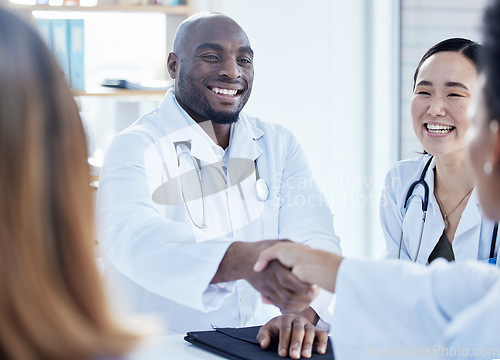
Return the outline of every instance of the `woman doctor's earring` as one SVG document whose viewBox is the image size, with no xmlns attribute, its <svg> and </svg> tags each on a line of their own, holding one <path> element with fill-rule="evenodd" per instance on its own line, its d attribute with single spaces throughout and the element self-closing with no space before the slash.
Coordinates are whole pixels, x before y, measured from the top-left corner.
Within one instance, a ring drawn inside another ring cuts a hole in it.
<svg viewBox="0 0 500 360">
<path fill-rule="evenodd" d="M 483 166 L 484 172 L 487 175 L 491 175 L 493 170 L 493 166 L 491 160 L 490 162 L 489 160 L 485 162 Z"/>
<path fill-rule="evenodd" d="M 500 126 L 498 120 L 494 119 L 490 121 L 489 127 L 491 132 L 495 135 L 496 135 L 498 131 Z M 488 160 L 484 163 L 483 167 L 485 175 L 491 175 L 493 171 L 493 166 L 492 161 Z"/>
<path fill-rule="evenodd" d="M 489 127 L 491 132 L 496 134 L 498 132 L 500 125 L 498 120 L 496 119 L 494 119 L 490 121 Z"/>
</svg>

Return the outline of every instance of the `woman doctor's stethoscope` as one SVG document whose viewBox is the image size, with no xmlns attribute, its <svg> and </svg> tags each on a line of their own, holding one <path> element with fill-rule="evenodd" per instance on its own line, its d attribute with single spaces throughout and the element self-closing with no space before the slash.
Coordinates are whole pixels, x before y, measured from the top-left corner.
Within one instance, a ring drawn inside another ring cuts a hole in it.
<svg viewBox="0 0 500 360">
<path fill-rule="evenodd" d="M 422 214 L 417 247 L 412 261 L 416 262 L 420 251 L 427 214 L 429 202 L 429 187 L 425 179 L 426 174 L 434 156 L 431 156 L 423 169 L 419 179 L 418 179 L 411 184 L 406 195 L 403 210 L 403 222 L 412 201 L 416 198 L 420 199 Z M 491 264 L 497 264 L 497 257 L 495 254 L 497 234 L 498 232 L 498 222 L 496 222 L 492 233 L 490 249 L 488 262 Z M 403 231 L 402 229 L 398 247 L 398 259 L 400 259 L 401 255 L 403 240 Z M 420 186 L 423 190 L 423 195 L 417 194 L 414 192 Z"/>
</svg>

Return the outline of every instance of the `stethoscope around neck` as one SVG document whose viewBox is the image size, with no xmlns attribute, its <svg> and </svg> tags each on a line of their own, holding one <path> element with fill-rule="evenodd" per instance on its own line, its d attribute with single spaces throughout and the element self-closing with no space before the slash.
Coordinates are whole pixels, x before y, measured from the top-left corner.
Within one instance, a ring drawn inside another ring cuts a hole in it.
<svg viewBox="0 0 500 360">
<path fill-rule="evenodd" d="M 195 158 L 194 156 L 187 152 L 182 152 L 177 155 L 178 164 L 180 167 L 180 157 L 183 156 L 187 157 L 192 163 L 196 172 L 198 182 L 200 189 L 202 205 L 202 220 L 201 224 L 195 221 L 192 215 L 186 200 L 184 192 L 181 183 L 181 193 L 183 201 L 185 205 L 186 210 L 191 221 L 197 228 L 202 229 L 207 228 L 206 220 L 205 189 L 202 174 L 202 168 L 199 159 Z M 258 168 L 257 161 L 255 158 L 254 163 L 255 172 L 256 176 L 255 189 L 256 196 L 259 201 L 266 201 L 269 197 L 269 188 L 266 181 L 260 177 L 259 169 Z"/>
<path fill-rule="evenodd" d="M 417 248 L 412 261 L 416 262 L 420 251 L 425 224 L 429 201 L 429 187 L 425 180 L 425 177 L 434 156 L 430 156 L 430 157 L 423 169 L 420 178 L 412 183 L 409 188 L 406 195 L 404 205 L 404 213 L 403 222 L 407 211 L 412 201 L 415 197 L 420 198 L 421 202 L 422 214 L 420 232 Z M 498 222 L 495 222 L 491 242 L 489 258 L 488 262 L 492 264 L 496 264 L 497 260 L 495 256 L 496 241 L 498 230 Z M 403 239 L 403 230 L 402 228 L 398 249 L 398 259 L 401 259 L 401 254 Z M 423 187 L 424 195 L 414 194 L 415 189 L 419 186 Z"/>
</svg>

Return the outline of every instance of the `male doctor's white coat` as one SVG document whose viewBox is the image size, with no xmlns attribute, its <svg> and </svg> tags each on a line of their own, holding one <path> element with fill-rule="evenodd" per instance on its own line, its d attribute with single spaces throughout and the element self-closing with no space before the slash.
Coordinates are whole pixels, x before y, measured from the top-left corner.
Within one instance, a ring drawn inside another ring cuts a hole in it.
<svg viewBox="0 0 500 360">
<path fill-rule="evenodd" d="M 280 313 L 276 307 L 262 303 L 258 292 L 244 280 L 209 285 L 229 245 L 234 241 L 258 241 L 268 239 L 289 239 L 320 249 L 340 253 L 339 239 L 334 234 L 332 214 L 321 192 L 312 178 L 305 156 L 293 135 L 281 126 L 267 123 L 243 114 L 231 129 L 229 147 L 224 151 L 207 134 L 176 102 L 173 90 L 169 90 L 158 108 L 145 116 L 116 136 L 106 153 L 100 178 L 97 202 L 98 236 L 107 279 L 131 311 L 158 315 L 166 328 L 178 332 L 209 329 L 213 326 L 246 326 L 263 324 Z M 321 318 L 328 321 L 332 295 L 324 292 L 311 304 Z M 257 177 L 264 179 L 269 187 L 269 198 L 264 201 L 258 199 L 255 187 Z"/>
<path fill-rule="evenodd" d="M 386 177 L 384 191 L 381 198 L 380 211 L 381 224 L 386 242 L 387 258 L 397 258 L 400 239 L 403 231 L 401 259 L 410 259 L 419 263 L 426 264 L 430 255 L 443 233 L 445 225 L 441 211 L 434 194 L 434 170 L 435 164 L 433 158 L 425 176 L 425 180 L 429 188 L 429 202 L 426 220 L 418 257 L 415 259 L 419 245 L 421 227 L 422 223 L 422 199 L 424 195 L 423 186 L 417 186 L 412 194 L 417 195 L 411 202 L 405 214 L 404 204 L 408 190 L 413 182 L 419 179 L 430 155 L 425 155 L 417 158 L 400 161 L 391 169 Z M 457 261 L 467 259 L 488 261 L 494 226 L 494 222 L 482 216 L 475 188 L 468 201 L 464 210 L 452 243 L 453 252 Z M 500 241 L 497 241 L 496 249 L 498 249 Z"/>
</svg>

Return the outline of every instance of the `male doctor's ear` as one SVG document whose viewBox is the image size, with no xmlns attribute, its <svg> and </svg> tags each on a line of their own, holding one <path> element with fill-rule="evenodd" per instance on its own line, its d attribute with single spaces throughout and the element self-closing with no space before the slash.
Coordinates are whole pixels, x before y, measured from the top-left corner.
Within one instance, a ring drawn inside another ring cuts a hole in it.
<svg viewBox="0 0 500 360">
<path fill-rule="evenodd" d="M 172 52 L 170 52 L 168 56 L 167 63 L 167 70 L 168 72 L 170 77 L 175 80 L 177 78 L 177 74 L 179 65 L 179 60 L 177 56 L 177 55 Z"/>
</svg>

